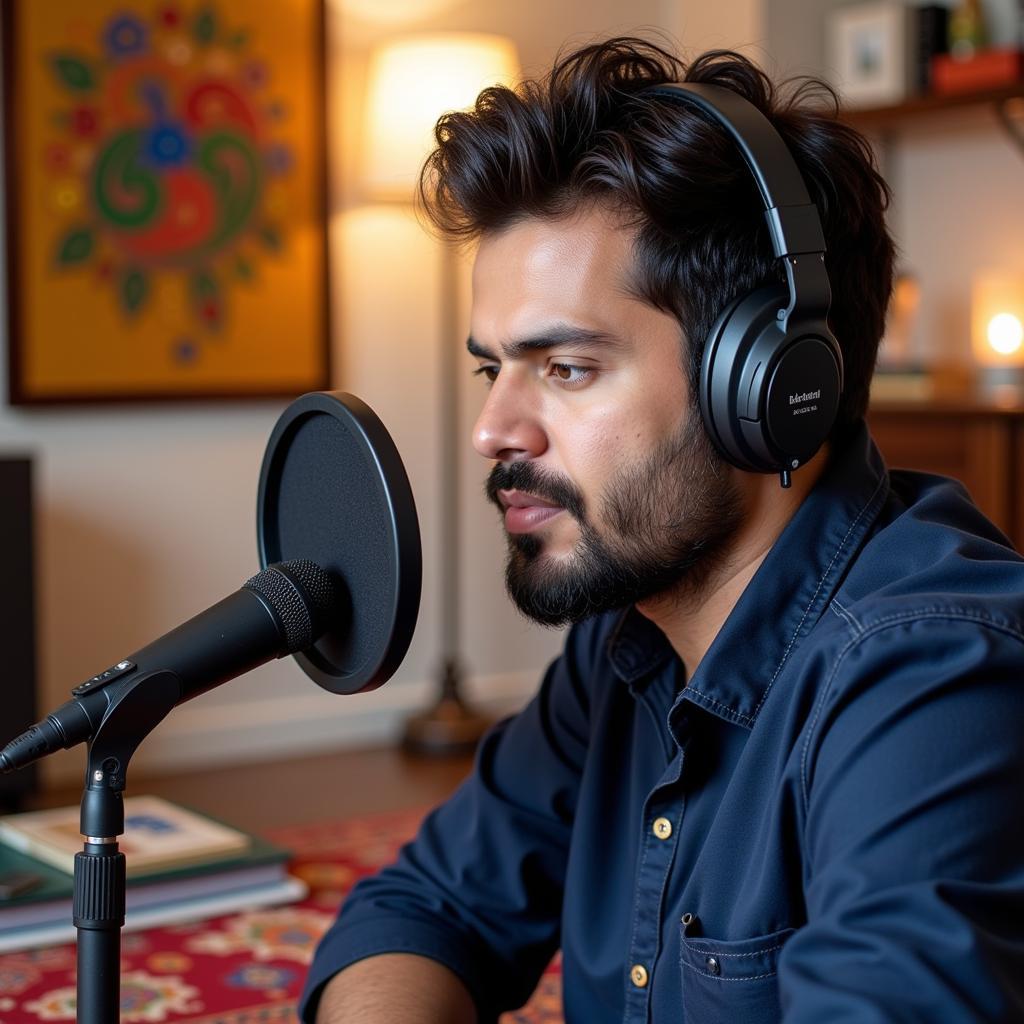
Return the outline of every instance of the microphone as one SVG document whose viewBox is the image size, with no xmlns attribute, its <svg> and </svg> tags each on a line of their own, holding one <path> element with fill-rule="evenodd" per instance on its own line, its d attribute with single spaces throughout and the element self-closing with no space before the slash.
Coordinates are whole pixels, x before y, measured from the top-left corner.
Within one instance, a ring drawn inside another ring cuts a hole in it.
<svg viewBox="0 0 1024 1024">
<path fill-rule="evenodd" d="M 5 773 L 20 769 L 46 755 L 92 738 L 110 705 L 120 693 L 146 673 L 158 671 L 174 673 L 179 687 L 177 705 L 271 660 L 308 650 L 337 621 L 344 608 L 343 590 L 335 585 L 330 574 L 310 559 L 299 559 L 271 564 L 243 584 L 240 589 L 133 654 L 74 688 L 71 699 L 11 742 L 0 753 L 0 769 Z"/>
<path fill-rule="evenodd" d="M 75 857 L 74 923 L 78 931 L 78 1019 L 100 1023 L 116 1017 L 120 939 L 125 903 L 125 859 L 115 841 L 125 828 L 123 798 L 128 762 L 142 741 L 177 704 L 275 658 L 290 654 L 317 685 L 341 695 L 379 687 L 396 671 L 410 645 L 419 604 L 422 562 L 417 517 L 411 488 L 396 447 L 376 414 L 357 397 L 340 392 L 313 392 L 289 404 L 275 426 L 264 457 L 258 493 L 257 526 L 261 571 L 228 597 L 152 643 L 71 690 L 73 698 L 0 751 L 0 770 L 8 773 L 56 751 L 89 739 L 88 767 L 79 820 L 85 849 Z"/>
</svg>

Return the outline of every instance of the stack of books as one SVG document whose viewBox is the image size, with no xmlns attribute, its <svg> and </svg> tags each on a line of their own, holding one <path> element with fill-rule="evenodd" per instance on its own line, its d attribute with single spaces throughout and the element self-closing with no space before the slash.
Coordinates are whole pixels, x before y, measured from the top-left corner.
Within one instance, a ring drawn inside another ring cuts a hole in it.
<svg viewBox="0 0 1024 1024">
<path fill-rule="evenodd" d="M 125 832 L 119 839 L 119 849 L 126 854 L 127 879 L 125 931 L 206 918 L 245 909 L 275 905 L 302 899 L 307 891 L 304 883 L 286 873 L 289 851 L 158 797 L 142 796 L 125 799 Z M 82 849 L 78 806 L 0 817 L 0 953 L 72 941 L 77 934 L 72 923 L 73 871 L 74 855 Z"/>
</svg>

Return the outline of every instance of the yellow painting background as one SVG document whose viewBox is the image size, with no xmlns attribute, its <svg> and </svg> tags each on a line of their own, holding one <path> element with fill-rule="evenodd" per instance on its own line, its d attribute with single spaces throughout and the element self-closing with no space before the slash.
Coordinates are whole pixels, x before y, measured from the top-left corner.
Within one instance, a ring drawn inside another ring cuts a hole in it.
<svg viewBox="0 0 1024 1024">
<path fill-rule="evenodd" d="M 287 174 L 267 178 L 261 207 L 281 232 L 283 247 L 275 253 L 248 235 L 239 236 L 213 263 L 226 314 L 219 331 L 211 331 L 199 321 L 188 300 L 189 274 L 186 270 L 154 270 L 149 273 L 150 292 L 144 305 L 134 316 L 121 309 L 114 280 L 100 281 L 95 258 L 80 266 L 57 267 L 55 254 L 61 237 L 79 220 L 100 225 L 99 217 L 69 216 L 68 202 L 88 203 L 88 191 L 80 175 L 55 175 L 43 162 L 47 144 L 62 136 L 53 125 L 54 113 L 76 105 L 49 65 L 48 54 L 67 51 L 98 57 L 104 22 L 115 13 L 134 13 L 152 26 L 156 11 L 167 4 L 150 0 L 49 1 L 19 4 L 13 48 L 16 78 L 10 101 L 15 117 L 16 196 L 20 241 L 8 250 L 20 289 L 18 335 L 22 394 L 29 399 L 221 394 L 294 393 L 325 385 L 326 316 L 320 159 L 319 0 L 250 0 L 212 4 L 177 3 L 186 24 L 201 7 L 213 7 L 221 24 L 249 32 L 242 52 L 267 64 L 270 75 L 261 95 L 284 102 L 286 115 L 274 124 L 273 141 L 288 144 L 295 157 Z M 242 251 L 255 271 L 251 281 L 238 280 L 224 269 Z M 197 356 L 188 364 L 174 359 L 174 347 L 180 337 L 194 339 Z"/>
</svg>

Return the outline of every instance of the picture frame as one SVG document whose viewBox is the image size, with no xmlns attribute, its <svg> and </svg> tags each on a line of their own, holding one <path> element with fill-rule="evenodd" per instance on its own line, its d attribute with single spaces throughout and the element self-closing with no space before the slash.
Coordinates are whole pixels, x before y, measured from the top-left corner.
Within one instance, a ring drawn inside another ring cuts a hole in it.
<svg viewBox="0 0 1024 1024">
<path fill-rule="evenodd" d="M 7 225 L 9 398 L 12 405 L 291 397 L 330 386 L 330 317 L 327 230 L 323 0 L 79 0 L 2 0 Z"/>
<path fill-rule="evenodd" d="M 835 84 L 845 106 L 851 109 L 895 105 L 907 99 L 914 91 L 916 74 L 913 45 L 914 7 L 898 0 L 878 0 L 839 8 L 828 15 L 827 26 L 829 62 Z"/>
</svg>

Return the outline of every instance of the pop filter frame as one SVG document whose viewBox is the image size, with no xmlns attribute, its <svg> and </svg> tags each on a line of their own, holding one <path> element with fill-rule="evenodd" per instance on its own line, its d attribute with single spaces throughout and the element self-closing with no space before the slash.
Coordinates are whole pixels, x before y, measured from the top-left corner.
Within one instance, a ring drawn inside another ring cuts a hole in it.
<svg viewBox="0 0 1024 1024">
<path fill-rule="evenodd" d="M 422 565 L 419 525 L 410 484 L 396 447 L 382 422 L 363 401 L 345 392 L 311 392 L 292 402 L 278 419 L 268 442 L 260 475 L 257 505 L 257 531 L 260 565 L 308 557 L 322 567 L 344 591 L 343 612 L 314 646 L 293 656 L 306 674 L 325 690 L 344 695 L 375 689 L 388 680 L 401 664 L 412 638 L 420 601 Z"/>
</svg>

